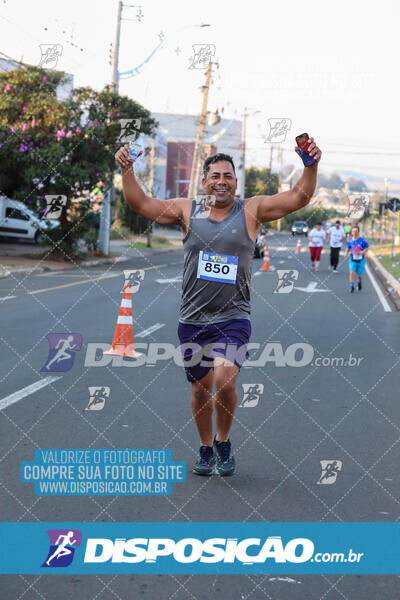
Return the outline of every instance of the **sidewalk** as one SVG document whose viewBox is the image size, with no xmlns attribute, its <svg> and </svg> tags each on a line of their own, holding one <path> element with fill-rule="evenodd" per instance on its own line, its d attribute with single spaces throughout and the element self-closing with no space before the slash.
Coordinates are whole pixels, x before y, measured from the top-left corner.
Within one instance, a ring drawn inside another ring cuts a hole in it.
<svg viewBox="0 0 400 600">
<path fill-rule="evenodd" d="M 370 263 L 374 273 L 384 288 L 387 291 L 390 298 L 398 311 L 400 311 L 400 282 L 396 280 L 396 278 L 384 267 L 376 256 L 373 250 L 369 249 L 368 253 L 367 258 Z"/>
<path fill-rule="evenodd" d="M 177 251 L 183 247 L 181 243 L 174 244 L 173 247 L 161 248 L 129 248 L 126 241 L 115 240 L 110 242 L 110 256 L 106 258 L 92 258 L 83 260 L 75 264 L 68 262 L 51 260 L 40 257 L 46 253 L 46 249 L 32 244 L 22 243 L 0 243 L 0 279 L 50 271 L 61 271 L 76 268 L 78 265 L 84 267 L 98 266 L 104 264 L 108 264 L 125 262 L 135 258 L 140 258 Z M 37 255 L 38 258 L 22 256 L 26 254 Z"/>
</svg>

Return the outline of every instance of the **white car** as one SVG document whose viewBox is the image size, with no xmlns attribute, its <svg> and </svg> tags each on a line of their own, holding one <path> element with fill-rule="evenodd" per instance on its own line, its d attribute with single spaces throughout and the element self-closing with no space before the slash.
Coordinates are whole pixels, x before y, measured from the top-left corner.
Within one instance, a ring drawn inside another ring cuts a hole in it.
<svg viewBox="0 0 400 600">
<path fill-rule="evenodd" d="M 58 226 L 58 221 L 50 221 L 42 220 L 30 209 L 22 202 L 10 199 L 4 196 L 0 196 L 0 236 L 4 236 L 31 240 L 38 244 L 42 241 L 44 236 L 42 232 Z"/>
</svg>

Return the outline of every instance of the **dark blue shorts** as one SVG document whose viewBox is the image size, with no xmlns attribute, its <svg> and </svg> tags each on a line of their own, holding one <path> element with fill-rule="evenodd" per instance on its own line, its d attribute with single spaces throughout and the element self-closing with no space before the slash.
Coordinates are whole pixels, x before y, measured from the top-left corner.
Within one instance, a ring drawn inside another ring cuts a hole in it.
<svg viewBox="0 0 400 600">
<path fill-rule="evenodd" d="M 178 335 L 181 345 L 182 360 L 188 382 L 198 381 L 204 377 L 213 366 L 213 356 L 220 356 L 234 363 L 240 369 L 243 363 L 248 357 L 247 346 L 251 333 L 251 322 L 247 319 L 232 319 L 218 323 L 194 325 L 179 323 L 178 330 Z"/>
</svg>

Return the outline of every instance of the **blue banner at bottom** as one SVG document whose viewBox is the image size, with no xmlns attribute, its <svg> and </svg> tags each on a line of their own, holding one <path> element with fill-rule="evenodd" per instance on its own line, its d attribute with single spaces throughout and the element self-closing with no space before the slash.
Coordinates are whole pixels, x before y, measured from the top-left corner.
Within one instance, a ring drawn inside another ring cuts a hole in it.
<svg viewBox="0 0 400 600">
<path fill-rule="evenodd" d="M 130 573 L 163 574 L 319 574 L 400 574 L 400 523 L 330 523 L 302 522 L 298 523 L 262 522 L 240 523 L 236 522 L 102 523 L 75 522 L 11 523 L 2 522 L 0 526 L 0 574 L 125 574 Z"/>
</svg>

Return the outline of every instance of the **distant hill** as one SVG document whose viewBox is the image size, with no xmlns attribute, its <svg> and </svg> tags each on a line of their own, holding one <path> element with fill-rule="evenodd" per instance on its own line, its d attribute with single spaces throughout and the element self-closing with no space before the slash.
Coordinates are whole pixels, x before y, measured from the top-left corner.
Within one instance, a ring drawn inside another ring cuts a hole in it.
<svg viewBox="0 0 400 600">
<path fill-rule="evenodd" d="M 340 175 L 347 177 L 352 177 L 357 178 L 363 180 L 371 191 L 373 190 L 384 191 L 385 184 L 383 178 L 379 178 L 375 175 L 368 175 L 364 173 L 351 171 L 347 170 L 340 170 Z M 389 187 L 391 191 L 400 191 L 400 178 L 390 178 L 390 185 Z"/>
<path fill-rule="evenodd" d="M 318 177 L 318 185 L 328 188 L 332 188 L 343 189 L 345 182 L 348 182 L 352 191 L 384 191 L 384 182 L 383 178 L 379 178 L 360 172 L 348 170 L 341 170 L 330 174 L 327 174 L 322 171 L 319 172 Z M 400 193 L 400 179 L 392 178 L 391 177 L 389 189 L 392 193 Z M 293 165 L 285 165 L 281 172 L 283 177 L 288 176 L 293 169 Z M 295 177 L 299 174 L 296 170 Z"/>
</svg>

